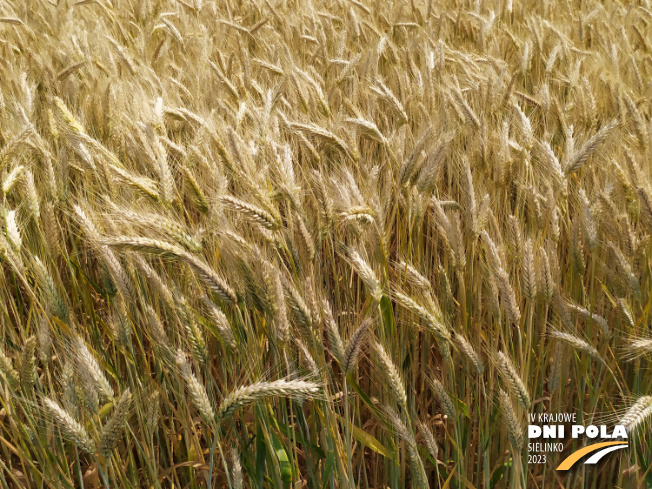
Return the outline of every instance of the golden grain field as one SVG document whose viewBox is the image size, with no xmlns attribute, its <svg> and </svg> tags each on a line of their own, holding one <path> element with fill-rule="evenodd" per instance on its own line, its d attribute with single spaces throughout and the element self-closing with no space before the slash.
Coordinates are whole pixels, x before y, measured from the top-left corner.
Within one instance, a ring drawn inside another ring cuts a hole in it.
<svg viewBox="0 0 652 489">
<path fill-rule="evenodd" d="M 0 9 L 0 480 L 2 488 L 357 488 L 380 489 L 651 488 L 652 350 L 652 12 L 651 2 L 516 0 L 1 0 Z M 531 414 L 575 413 L 578 425 L 624 426 L 629 445 L 594 464 L 578 464 L 568 471 L 555 470 L 565 457 L 599 438 L 527 439 Z M 531 442 L 561 442 L 561 452 L 533 453 Z"/>
</svg>

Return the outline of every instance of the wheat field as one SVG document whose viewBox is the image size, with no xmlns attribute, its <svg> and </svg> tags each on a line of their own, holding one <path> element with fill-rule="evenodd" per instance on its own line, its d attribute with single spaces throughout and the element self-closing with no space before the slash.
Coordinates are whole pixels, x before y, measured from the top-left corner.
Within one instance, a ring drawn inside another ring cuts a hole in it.
<svg viewBox="0 0 652 489">
<path fill-rule="evenodd" d="M 652 164 L 652 7 L 649 2 L 513 0 L 211 0 L 3 0 L 0 4 L 0 332 L 0 480 L 4 488 L 478 488 L 652 488 L 652 451 L 648 435 L 652 413 Z M 621 424 L 628 430 L 629 447 L 596 464 L 556 472 L 558 462 L 588 441 L 566 437 L 562 453 L 549 454 L 546 463 L 532 463 L 527 430 L 529 414 L 576 412 L 578 424 Z"/>
</svg>

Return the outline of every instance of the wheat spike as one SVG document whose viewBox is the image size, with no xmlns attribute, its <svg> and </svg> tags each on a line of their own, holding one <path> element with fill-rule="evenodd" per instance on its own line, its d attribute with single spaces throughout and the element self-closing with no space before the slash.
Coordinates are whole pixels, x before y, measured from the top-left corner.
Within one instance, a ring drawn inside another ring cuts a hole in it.
<svg viewBox="0 0 652 489">
<path fill-rule="evenodd" d="M 215 412 L 209 399 L 205 388 L 195 376 L 192 372 L 190 365 L 187 360 L 186 355 L 182 350 L 178 350 L 176 354 L 176 363 L 179 369 L 179 372 L 187 387 L 192 402 L 203 418 L 208 423 L 215 421 Z"/>
<path fill-rule="evenodd" d="M 231 287 L 205 262 L 175 245 L 162 241 L 149 238 L 137 237 L 117 237 L 113 238 L 102 238 L 101 242 L 103 245 L 148 253 L 161 256 L 170 256 L 178 258 L 190 265 L 196 272 L 223 301 L 233 303 L 237 302 L 237 296 Z"/>
<path fill-rule="evenodd" d="M 95 452 L 95 444 L 82 425 L 78 422 L 66 411 L 51 399 L 47 398 L 43 401 L 46 408 L 50 414 L 57 423 L 65 436 L 69 438 L 72 443 L 87 453 L 92 454 Z"/>
<path fill-rule="evenodd" d="M 217 413 L 217 420 L 220 421 L 232 416 L 236 411 L 245 406 L 264 398 L 273 397 L 282 397 L 302 400 L 303 399 L 315 396 L 319 391 L 319 385 L 315 383 L 301 380 L 288 380 L 282 379 L 269 382 L 257 382 L 253 384 L 239 388 L 232 392 L 223 399 Z"/>
<path fill-rule="evenodd" d="M 604 363 L 604 361 L 597 350 L 591 345 L 586 341 L 574 335 L 567 333 L 559 331 L 551 331 L 551 337 L 564 342 L 570 345 L 574 348 Z"/>
<path fill-rule="evenodd" d="M 98 447 L 98 451 L 103 457 L 108 458 L 113 450 L 124 429 L 124 426 L 129 415 L 132 397 L 130 390 L 126 389 L 122 394 L 115 404 L 113 412 L 109 420 L 104 426 L 100 434 L 100 439 Z"/>
<path fill-rule="evenodd" d="M 628 433 L 635 431 L 639 427 L 652 415 L 652 396 L 642 396 L 633 404 L 620 420 L 619 424 L 624 426 Z"/>
<path fill-rule="evenodd" d="M 390 388 L 392 392 L 402 409 L 407 409 L 407 396 L 403 380 L 398 369 L 388 354 L 380 343 L 376 341 L 373 345 L 381 364 L 384 374 L 389 381 Z"/>
<path fill-rule="evenodd" d="M 457 346 L 467 359 L 470 364 L 475 370 L 478 375 L 483 375 L 484 371 L 484 365 L 482 361 L 479 356 L 473 348 L 471 344 L 461 335 L 455 335 L 454 341 Z"/>
<path fill-rule="evenodd" d="M 510 397 L 505 391 L 501 389 L 499 395 L 499 400 L 502 417 L 507 427 L 509 440 L 513 448 L 516 452 L 520 452 L 522 450 L 524 441 L 523 438 L 523 429 L 519 421 L 512 405 Z"/>
<path fill-rule="evenodd" d="M 326 336 L 327 336 L 329 345 L 331 349 L 331 352 L 338 363 L 342 366 L 345 356 L 345 350 L 339 330 L 339 328 L 333 317 L 332 310 L 329 301 L 323 300 L 322 305 L 323 314 Z"/>
<path fill-rule="evenodd" d="M 522 271 L 521 278 L 523 295 L 530 301 L 534 300 L 537 294 L 537 280 L 534 259 L 533 246 L 531 240 L 528 239 L 525 243 L 523 250 Z"/>
<path fill-rule="evenodd" d="M 77 367 L 82 374 L 88 376 L 97 390 L 103 398 L 110 401 L 114 399 L 114 392 L 98 362 L 90 351 L 81 337 L 77 337 L 75 341 L 75 347 Z"/>
<path fill-rule="evenodd" d="M 341 366 L 344 373 L 347 374 L 351 373 L 357 364 L 358 356 L 363 345 L 366 334 L 372 325 L 372 321 L 369 319 L 365 319 L 351 336 L 347 343 L 342 360 Z"/>
<path fill-rule="evenodd" d="M 433 378 L 429 378 L 430 385 L 437 398 L 442 409 L 446 416 L 456 422 L 457 416 L 457 411 L 453 403 L 440 380 Z"/>
<path fill-rule="evenodd" d="M 501 351 L 497 355 L 498 366 L 501 377 L 512 395 L 517 398 L 519 402 L 524 409 L 528 409 L 530 404 L 530 397 L 526 387 L 509 357 Z"/>
</svg>

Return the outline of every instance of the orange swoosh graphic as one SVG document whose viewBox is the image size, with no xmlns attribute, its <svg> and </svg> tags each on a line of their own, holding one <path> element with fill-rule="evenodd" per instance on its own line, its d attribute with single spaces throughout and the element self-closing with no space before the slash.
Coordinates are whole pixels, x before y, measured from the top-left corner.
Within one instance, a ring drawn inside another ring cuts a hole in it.
<svg viewBox="0 0 652 489">
<path fill-rule="evenodd" d="M 586 455 L 593 452 L 605 447 L 617 445 L 626 445 L 629 443 L 620 441 L 618 442 L 607 442 L 599 443 L 587 446 L 573 453 L 564 460 L 557 468 L 558 471 L 570 469 L 577 461 Z"/>
</svg>

